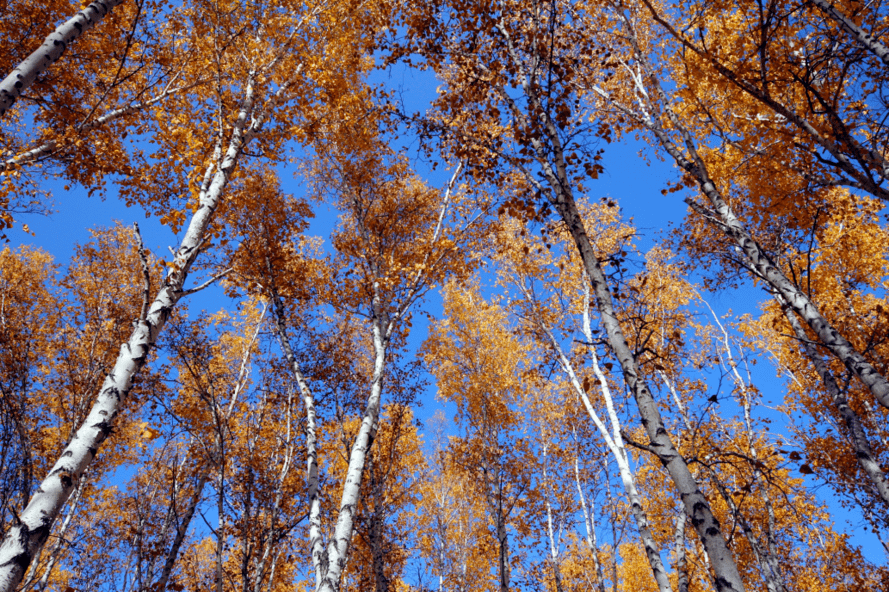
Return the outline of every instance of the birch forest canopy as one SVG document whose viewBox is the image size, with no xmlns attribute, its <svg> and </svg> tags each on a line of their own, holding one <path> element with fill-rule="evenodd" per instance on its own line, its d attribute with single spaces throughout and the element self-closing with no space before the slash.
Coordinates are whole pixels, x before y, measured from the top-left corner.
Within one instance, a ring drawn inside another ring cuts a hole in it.
<svg viewBox="0 0 889 592">
<path fill-rule="evenodd" d="M 694 592 L 889 591 L 889 7 L 880 0 L 566 0 L 7 0 L 0 14 L 0 358 L 0 592 L 236 592 Z M 79 193 L 88 194 L 90 224 L 61 257 L 57 240 L 29 229 Z M 742 311 L 719 304 L 737 293 Z"/>
</svg>

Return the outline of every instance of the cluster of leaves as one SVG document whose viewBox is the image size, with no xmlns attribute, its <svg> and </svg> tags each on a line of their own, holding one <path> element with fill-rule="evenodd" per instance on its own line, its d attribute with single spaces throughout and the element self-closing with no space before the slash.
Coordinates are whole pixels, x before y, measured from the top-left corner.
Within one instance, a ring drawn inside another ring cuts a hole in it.
<svg viewBox="0 0 889 592">
<path fill-rule="evenodd" d="M 889 571 L 840 529 L 814 486 L 824 483 L 868 524 L 889 554 L 889 301 L 889 234 L 884 213 L 889 176 L 887 12 L 882 2 L 770 1 L 508 1 L 192 0 L 176 4 L 98 0 L 103 17 L 26 85 L 0 125 L 0 234 L 29 212 L 48 210 L 47 180 L 107 191 L 182 237 L 170 261 L 146 251 L 137 226 L 97 229 L 63 269 L 38 248 L 0 250 L 0 590 L 317 590 L 488 590 L 827 591 L 889 588 Z M 663 194 L 684 196 L 690 213 L 679 230 L 646 252 L 614 199 L 591 199 L 608 143 L 635 135 L 680 169 Z M 0 70 L 18 72 L 55 27 L 84 7 L 61 0 L 35 7 L 13 0 L 0 18 Z M 367 84 L 375 59 L 390 67 L 431 69 L 441 86 L 427 113 L 407 115 L 386 104 L 393 92 Z M 714 313 L 705 291 L 749 282 L 764 290 L 760 310 L 739 319 Z M 426 180 L 396 146 L 404 132 L 419 140 L 422 153 L 454 173 L 441 187 Z M 341 215 L 331 237 L 306 236 L 321 202 Z M 752 366 L 768 357 L 786 381 L 782 393 L 768 392 Z M 184 306 L 190 294 L 217 289 L 221 311 L 196 313 Z M 310 200 L 287 194 L 279 176 L 294 159 Z M 432 381 L 444 412 L 419 420 Z M 421 346 L 413 322 L 431 320 Z M 438 287 L 443 307 L 423 305 Z"/>
</svg>

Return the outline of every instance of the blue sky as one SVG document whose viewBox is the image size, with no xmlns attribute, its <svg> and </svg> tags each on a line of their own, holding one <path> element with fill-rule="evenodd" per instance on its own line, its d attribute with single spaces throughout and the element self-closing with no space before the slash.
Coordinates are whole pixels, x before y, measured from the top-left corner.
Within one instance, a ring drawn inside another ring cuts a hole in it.
<svg viewBox="0 0 889 592">
<path fill-rule="evenodd" d="M 626 218 L 632 217 L 640 235 L 639 245 L 643 250 L 652 245 L 664 231 L 682 222 L 686 209 L 680 194 L 661 195 L 661 191 L 675 176 L 674 166 L 658 159 L 639 141 L 631 140 L 605 146 L 604 160 L 605 172 L 590 188 L 592 198 L 609 197 L 617 200 Z M 88 229 L 113 224 L 116 220 L 128 225 L 138 221 L 147 247 L 160 258 L 169 256 L 168 247 L 177 247 L 178 238 L 154 218 L 146 218 L 141 209 L 127 207 L 112 194 L 106 199 L 88 197 L 86 191 L 78 187 L 65 191 L 62 183 L 52 182 L 46 186 L 53 193 L 57 212 L 49 217 L 28 216 L 21 219 L 31 227 L 34 236 L 26 234 L 18 226 L 9 233 L 9 245 L 31 244 L 50 252 L 62 266 L 71 257 L 75 244 L 89 241 Z M 407 109 L 421 111 L 435 95 L 435 81 L 426 74 L 401 70 L 376 73 L 374 80 L 392 87 L 400 87 Z M 818 493 L 830 506 L 840 529 L 847 529 L 861 546 L 867 557 L 878 563 L 886 560 L 876 537 L 859 527 L 860 517 L 843 509 L 823 487 Z M 719 315 L 731 311 L 736 315 L 755 312 L 764 295 L 758 289 L 746 284 L 737 290 L 728 290 L 708 295 L 708 299 Z M 761 363 L 755 369 L 755 379 L 767 400 L 776 405 L 783 395 L 783 383 L 769 363 Z M 317 204 L 309 234 L 327 237 L 336 223 L 338 215 L 323 204 Z M 190 298 L 189 308 L 193 311 L 202 309 L 215 310 L 229 303 L 219 292 L 211 289 Z M 414 165 L 431 185 L 443 187 L 449 174 L 441 167 L 433 172 L 422 160 L 414 159 Z M 303 184 L 292 174 L 296 168 L 284 165 L 280 168 L 284 191 L 300 196 L 304 194 Z M 420 414 L 420 418 L 429 418 L 441 405 L 434 401 L 430 393 Z M 414 337 L 417 346 L 425 337 L 425 317 L 417 315 Z M 440 299 L 431 293 L 426 306 L 434 314 L 440 313 Z M 417 147 L 408 143 L 407 152 L 410 156 Z M 647 158 L 639 157 L 640 150 L 646 151 Z M 851 521 L 853 526 L 845 527 L 843 521 Z"/>
</svg>

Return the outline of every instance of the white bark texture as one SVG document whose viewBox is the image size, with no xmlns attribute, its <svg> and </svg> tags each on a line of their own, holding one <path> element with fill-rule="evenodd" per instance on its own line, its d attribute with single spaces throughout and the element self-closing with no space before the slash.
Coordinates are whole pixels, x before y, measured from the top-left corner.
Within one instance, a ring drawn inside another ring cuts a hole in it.
<svg viewBox="0 0 889 592">
<path fill-rule="evenodd" d="M 714 570 L 714 582 L 717 592 L 738 592 L 746 590 L 731 552 L 726 543 L 720 526 L 686 461 L 675 447 L 667 431 L 656 402 L 645 379 L 641 377 L 636 360 L 628 344 L 616 316 L 607 279 L 595 254 L 573 201 L 558 200 L 556 204 L 575 239 L 593 286 L 602 323 L 605 327 L 612 348 L 620 364 L 629 390 L 633 394 L 640 412 L 641 420 L 651 443 L 650 447 L 670 474 L 703 545 L 711 559 Z"/>
<path fill-rule="evenodd" d="M 622 429 L 616 410 L 607 379 L 600 367 L 595 349 L 591 325 L 589 279 L 584 275 L 583 296 L 584 300 L 582 330 L 591 356 L 593 371 L 597 379 L 610 421 L 612 432 L 612 452 L 618 464 L 621 478 L 633 511 L 653 574 L 661 592 L 672 592 L 672 588 L 665 568 L 660 558 L 659 549 L 651 531 L 647 516 L 642 506 L 642 499 L 636 487 L 635 478 L 630 466 L 630 457 L 623 440 Z"/>
<path fill-rule="evenodd" d="M 832 3 L 825 0 L 812 0 L 812 3 L 836 22 L 863 47 L 875 55 L 889 68 L 889 48 L 882 43 L 876 38 L 860 27 L 832 4 Z"/>
<path fill-rule="evenodd" d="M 342 574 L 346 564 L 356 516 L 361 483 L 368 453 L 375 437 L 378 427 L 382 389 L 389 336 L 390 323 L 381 319 L 379 297 L 375 294 L 374 303 L 373 341 L 375 358 L 371 390 L 359 430 L 352 447 L 346 477 L 339 507 L 338 517 L 332 540 L 328 543 L 327 558 L 327 571 L 324 575 L 318 592 L 335 592 L 339 591 Z M 375 285 L 375 292 L 379 290 L 378 281 Z"/>
<path fill-rule="evenodd" d="M 366 269 L 372 279 L 371 316 L 374 362 L 370 390 L 361 424 L 351 449 L 347 471 L 339 506 L 337 520 L 333 535 L 327 546 L 327 553 L 316 559 L 315 546 L 320 543 L 320 525 L 317 534 L 317 539 L 313 538 L 313 563 L 317 574 L 321 572 L 320 582 L 316 583 L 316 592 L 336 592 L 340 591 L 342 575 L 347 561 L 357 513 L 362 480 L 370 450 L 378 429 L 383 385 L 385 377 L 388 348 L 396 325 L 404 316 L 413 302 L 428 286 L 428 273 L 437 263 L 430 263 L 431 252 L 427 252 L 422 268 L 416 271 L 410 279 L 406 293 L 399 304 L 390 311 L 381 279 L 384 275 L 378 263 L 369 258 Z M 445 216 L 450 205 L 451 193 L 462 168 L 462 162 L 455 170 L 448 184 L 431 238 L 430 244 L 435 245 L 441 235 Z M 369 239 L 370 231 L 359 217 L 357 230 L 367 244 L 372 244 Z"/>
<path fill-rule="evenodd" d="M 69 44 L 74 41 L 104 18 L 111 10 L 126 0 L 95 0 L 53 31 L 39 48 L 32 53 L 0 83 L 0 116 L 4 115 L 12 106 L 23 91 L 29 87 L 39 75 L 60 58 Z"/>
<path fill-rule="evenodd" d="M 761 247 L 736 215 L 709 175 L 706 165 L 698 153 L 696 141 L 673 110 L 668 97 L 638 44 L 635 48 L 637 60 L 641 70 L 634 73 L 636 94 L 639 104 L 638 111 L 612 101 L 612 105 L 647 128 L 679 166 L 697 181 L 701 192 L 714 208 L 710 212 L 692 200 L 686 200 L 690 207 L 718 226 L 724 234 L 735 242 L 750 273 L 767 283 L 772 289 L 813 331 L 820 342 L 864 384 L 883 407 L 889 409 L 889 382 L 821 313 L 807 295 L 784 274 Z M 667 129 L 675 130 L 686 150 L 682 150 L 670 136 Z M 634 43 L 632 25 L 627 22 L 625 30 Z M 605 100 L 610 100 L 609 94 L 596 90 Z M 661 114 L 669 120 L 666 124 L 660 120 Z M 632 70 L 633 66 L 627 63 L 626 68 Z"/>
<path fill-rule="evenodd" d="M 306 414 L 305 434 L 306 438 L 306 478 L 309 508 L 309 532 L 311 556 L 315 574 L 315 590 L 320 589 L 324 575 L 327 571 L 327 557 L 324 552 L 321 530 L 320 509 L 320 491 L 317 458 L 317 423 L 314 397 L 297 359 L 286 330 L 286 315 L 284 306 L 276 287 L 270 263 L 266 258 L 267 271 L 269 275 L 269 291 L 272 301 L 276 324 L 276 331 L 280 344 L 296 380 L 303 401 Z"/>
<path fill-rule="evenodd" d="M 590 240 L 573 195 L 573 186 L 559 129 L 538 93 L 541 87 L 533 83 L 514 47 L 507 28 L 501 25 L 498 29 L 506 44 L 513 64 L 517 70 L 517 82 L 529 104 L 529 110 L 539 120 L 533 121 L 519 108 L 506 91 L 501 90 L 502 99 L 509 104 L 516 121 L 525 129 L 540 129 L 540 134 L 532 134 L 530 142 L 543 177 L 543 182 L 534 175 L 525 175 L 528 181 L 545 195 L 564 223 L 573 238 L 592 286 L 601 320 L 612 349 L 621 367 L 625 381 L 637 404 L 643 425 L 651 443 L 650 450 L 655 453 L 672 478 L 694 527 L 712 562 L 716 592 L 743 592 L 745 588 L 736 563 L 719 524 L 686 461 L 674 445 L 647 382 L 640 374 L 639 367 L 618 320 L 608 280 Z"/>
<path fill-rule="evenodd" d="M 178 302 L 185 293 L 184 286 L 190 269 L 200 251 L 208 227 L 244 147 L 262 124 L 262 118 L 254 113 L 253 80 L 247 86 L 226 153 L 220 163 L 211 165 L 199 198 L 199 207 L 194 213 L 175 256 L 172 268 L 154 299 L 145 318 L 138 321 L 128 341 L 124 344 L 113 368 L 106 378 L 89 414 L 20 515 L 18 523 L 9 529 L 0 547 L 0 592 L 12 592 L 17 587 L 35 554 L 42 548 L 56 518 L 89 465 L 95 457 L 101 444 L 110 434 L 115 420 L 132 387 L 133 379 L 143 367 L 148 355 Z"/>
<path fill-rule="evenodd" d="M 548 459 L 547 454 L 548 448 L 546 444 L 542 445 L 543 463 L 544 498 L 547 520 L 547 533 L 550 549 L 550 562 L 552 566 L 556 592 L 563 592 L 559 554 L 559 550 L 560 544 L 554 528 L 553 513 L 550 497 L 552 492 L 547 469 Z M 558 533 L 561 534 L 561 526 Z"/>
<path fill-rule="evenodd" d="M 550 330 L 543 328 L 557 354 L 562 369 L 568 377 L 576 394 L 580 397 L 588 414 L 603 438 L 617 464 L 621 481 L 630 504 L 633 517 L 654 578 L 660 592 L 672 592 L 668 574 L 661 558 L 659 549 L 650 527 L 629 461 L 629 457 L 620 431 L 621 429 L 606 378 L 599 367 L 595 352 L 592 352 L 594 372 L 600 385 L 600 389 L 606 404 L 612 429 L 611 433 L 597 413 L 576 372 Z M 589 333 L 589 317 L 586 313 L 584 321 L 585 333 Z M 588 293 L 584 298 L 589 301 Z M 588 342 L 592 340 L 587 335 Z"/>
</svg>

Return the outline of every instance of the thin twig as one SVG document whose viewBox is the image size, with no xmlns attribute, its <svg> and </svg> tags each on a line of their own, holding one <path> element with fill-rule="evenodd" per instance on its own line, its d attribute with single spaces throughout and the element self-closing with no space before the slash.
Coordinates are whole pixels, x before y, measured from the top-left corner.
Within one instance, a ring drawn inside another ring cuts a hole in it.
<svg viewBox="0 0 889 592">
<path fill-rule="evenodd" d="M 182 297 L 189 296 L 198 292 L 208 287 L 220 279 L 224 277 L 233 271 L 233 268 L 229 268 L 217 274 L 216 274 L 206 281 L 198 286 L 194 288 L 187 290 L 181 292 Z"/>
<path fill-rule="evenodd" d="M 137 221 L 133 224 L 137 245 L 138 253 L 140 258 L 143 278 L 143 297 L 142 306 L 139 318 L 140 323 L 146 321 L 150 304 L 151 284 L 149 266 L 145 248 Z"/>
</svg>

